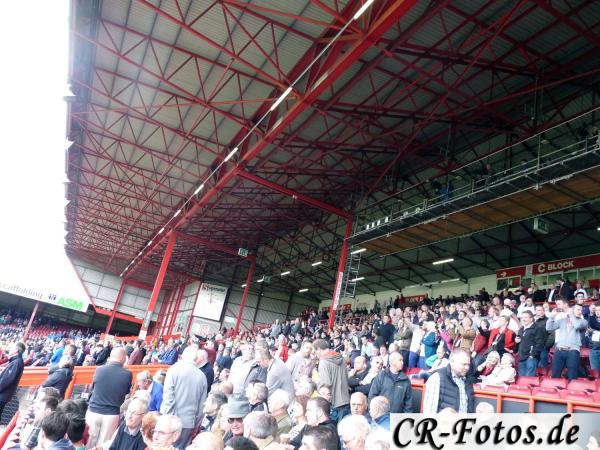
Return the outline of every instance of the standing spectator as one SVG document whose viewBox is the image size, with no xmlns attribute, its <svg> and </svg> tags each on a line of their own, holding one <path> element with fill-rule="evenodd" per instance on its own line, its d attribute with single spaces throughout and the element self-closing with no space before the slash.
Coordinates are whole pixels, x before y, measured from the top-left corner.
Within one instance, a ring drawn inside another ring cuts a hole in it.
<svg viewBox="0 0 600 450">
<path fill-rule="evenodd" d="M 89 430 L 88 448 L 90 448 L 103 443 L 109 439 L 117 428 L 119 423 L 120 408 L 132 386 L 132 372 L 123 368 L 126 358 L 126 349 L 118 347 L 111 352 L 108 364 L 97 368 L 94 375 L 89 407 L 86 414 L 86 420 Z"/>
<path fill-rule="evenodd" d="M 383 345 L 388 346 L 394 342 L 394 337 L 396 330 L 395 326 L 391 322 L 390 316 L 386 314 L 383 317 L 383 324 L 380 329 L 379 332 L 383 342 Z"/>
<path fill-rule="evenodd" d="M 361 381 L 366 377 L 368 373 L 368 369 L 365 356 L 360 356 L 355 359 L 354 368 L 349 371 L 348 376 L 348 383 L 350 388 L 353 392 L 357 391 L 356 389 L 360 384 Z"/>
<path fill-rule="evenodd" d="M 369 393 L 369 402 L 375 397 L 381 395 L 387 397 L 390 401 L 390 411 L 393 413 L 409 413 L 413 412 L 412 391 L 410 380 L 403 371 L 403 363 L 402 356 L 397 352 L 390 354 L 389 367 L 377 375 L 373 381 Z"/>
<path fill-rule="evenodd" d="M 73 357 L 64 354 L 61 358 L 58 364 L 58 368 L 50 374 L 48 378 L 42 383 L 41 387 L 54 387 L 59 390 L 61 398 L 64 398 L 66 390 L 73 376 Z"/>
<path fill-rule="evenodd" d="M 137 340 L 134 344 L 133 349 L 128 359 L 128 365 L 137 365 L 141 364 L 144 355 L 143 353 L 142 346 L 142 342 L 141 340 Z"/>
<path fill-rule="evenodd" d="M 540 353 L 540 358 L 538 366 L 542 368 L 547 368 L 548 364 L 548 356 L 549 350 L 553 347 L 555 334 L 554 331 L 550 332 L 546 330 L 546 325 L 547 321 L 546 312 L 543 305 L 536 305 L 535 310 L 535 326 L 539 329 L 544 341 L 544 345 Z"/>
<path fill-rule="evenodd" d="M 149 411 L 159 411 L 162 403 L 163 395 L 163 385 L 156 381 L 154 381 L 149 371 L 145 370 L 146 371 L 139 372 L 136 377 L 136 380 L 139 390 L 149 391 L 150 396 Z"/>
<path fill-rule="evenodd" d="M 358 415 L 363 416 L 369 420 L 370 418 L 368 411 L 368 404 L 366 395 L 360 392 L 355 392 L 350 397 L 350 406 L 352 415 Z"/>
<path fill-rule="evenodd" d="M 63 354 L 65 347 L 65 341 L 61 340 L 56 347 L 54 351 L 50 360 L 51 365 L 55 365 L 58 364 Z"/>
<path fill-rule="evenodd" d="M 521 314 L 521 319 L 522 327 L 517 334 L 515 341 L 518 346 L 518 373 L 522 376 L 535 376 L 538 363 L 541 352 L 544 347 L 544 334 L 540 328 L 535 325 L 532 312 L 528 310 L 524 310 Z"/>
<path fill-rule="evenodd" d="M 292 379 L 292 374 L 286 366 L 284 362 L 277 358 L 273 358 L 268 349 L 260 347 L 255 350 L 256 361 L 261 367 L 267 371 L 266 384 L 270 395 L 276 390 L 281 388 L 287 392 L 291 399 L 295 394 L 294 385 Z"/>
<path fill-rule="evenodd" d="M 409 358 L 409 351 L 413 332 L 411 327 L 409 318 L 400 318 L 398 330 L 396 336 L 396 343 L 398 347 L 398 350 L 402 356 L 404 361 L 408 364 Z"/>
<path fill-rule="evenodd" d="M 231 349 L 226 347 L 223 351 L 222 355 L 217 358 L 216 362 L 219 369 L 220 372 L 224 369 L 231 369 L 233 361 L 231 357 Z"/>
<path fill-rule="evenodd" d="M 567 308 L 567 304 L 562 300 L 557 300 L 556 307 L 552 312 L 546 324 L 546 329 L 549 331 L 558 330 L 558 335 L 555 342 L 556 348 L 552 362 L 552 378 L 560 378 L 565 367 L 567 368 L 567 378 L 570 380 L 577 378 L 580 362 L 581 335 L 580 331 L 586 329 L 588 324 L 582 315 L 582 309 L 580 305 L 574 305 L 573 308 Z"/>
<path fill-rule="evenodd" d="M 286 365 L 292 374 L 293 383 L 297 383 L 302 377 L 311 377 L 313 371 L 317 365 L 317 360 L 312 356 L 313 346 L 311 341 L 304 341 L 302 344 L 301 350 L 287 360 Z"/>
<path fill-rule="evenodd" d="M 436 414 L 446 408 L 451 408 L 460 413 L 475 413 L 473 381 L 471 377 L 467 377 L 471 364 L 469 352 L 460 348 L 453 350 L 450 356 L 449 363 L 446 367 L 431 375 L 426 384 L 425 394 L 423 402 L 423 414 Z"/>
<path fill-rule="evenodd" d="M 207 389 L 209 393 L 214 381 L 214 371 L 212 365 L 208 360 L 208 353 L 202 349 L 198 351 L 197 361 L 199 368 L 204 374 L 206 378 L 207 384 Z"/>
<path fill-rule="evenodd" d="M 320 383 L 332 386 L 332 406 L 337 412 L 338 421 L 350 412 L 349 403 L 349 397 L 348 374 L 343 357 L 338 353 L 331 351 L 328 347 L 327 341 L 318 338 L 313 344 L 315 350 L 315 354 L 319 361 L 318 371 Z"/>
<path fill-rule="evenodd" d="M 252 345 L 248 343 L 242 345 L 241 350 L 241 356 L 239 356 L 234 360 L 230 371 L 229 380 L 233 385 L 234 389 L 233 393 L 237 396 L 244 394 L 249 376 L 255 364 L 254 357 L 254 349 Z"/>
<path fill-rule="evenodd" d="M 0 374 L 0 420 L 1 420 L 4 407 L 12 398 L 18 386 L 24 369 L 24 364 L 22 355 L 25 351 L 25 345 L 21 342 L 17 342 L 12 344 L 11 345 L 8 354 L 8 363 L 4 370 Z"/>
<path fill-rule="evenodd" d="M 491 330 L 488 342 L 488 347 L 492 348 L 492 350 L 496 351 L 502 356 L 507 351 L 512 351 L 514 347 L 514 334 L 512 330 L 508 328 L 509 317 L 502 315 L 498 319 L 498 327 Z"/>
<path fill-rule="evenodd" d="M 600 370 L 600 301 L 595 306 L 594 314 L 590 314 L 589 322 L 589 326 L 592 332 L 591 335 L 591 341 L 590 364 L 592 370 Z"/>
<path fill-rule="evenodd" d="M 281 334 L 282 330 L 279 319 L 276 319 L 272 326 L 271 325 L 270 336 L 271 338 L 275 339 Z"/>
<path fill-rule="evenodd" d="M 168 369 L 164 385 L 163 400 L 160 410 L 161 414 L 174 415 L 180 419 L 181 429 L 175 446 L 179 449 L 185 448 L 189 443 L 193 431 L 201 422 L 203 409 L 207 394 L 207 384 L 206 377 L 202 371 L 198 369 L 197 363 L 198 347 L 189 345 L 184 351 L 180 361 L 174 364 Z"/>
<path fill-rule="evenodd" d="M 108 450 L 144 450 L 146 446 L 144 442 L 141 430 L 142 421 L 144 416 L 148 411 L 148 404 L 145 400 L 138 398 L 134 398 L 129 404 L 125 414 L 125 419 L 118 428 L 114 438 Z"/>
</svg>

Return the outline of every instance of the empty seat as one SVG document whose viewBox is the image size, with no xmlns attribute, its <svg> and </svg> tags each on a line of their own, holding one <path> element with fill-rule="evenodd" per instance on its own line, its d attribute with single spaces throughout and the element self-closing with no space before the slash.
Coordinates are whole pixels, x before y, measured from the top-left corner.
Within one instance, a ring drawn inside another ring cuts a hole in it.
<svg viewBox="0 0 600 450">
<path fill-rule="evenodd" d="M 478 388 L 482 390 L 482 391 L 491 392 L 498 392 L 505 393 L 506 391 L 505 387 L 503 386 L 499 386 L 488 385 Z"/>
<path fill-rule="evenodd" d="M 567 379 L 563 378 L 544 377 L 541 381 L 540 383 L 540 387 L 549 388 L 566 389 L 567 387 Z"/>
<path fill-rule="evenodd" d="M 550 398 L 559 399 L 560 397 L 558 390 L 559 389 L 552 388 L 536 387 L 532 389 L 532 395 L 537 397 Z"/>
<path fill-rule="evenodd" d="M 567 389 L 559 391 L 560 398 L 567 400 L 575 400 L 589 402 L 593 400 L 589 393 L 579 391 L 575 391 Z"/>
<path fill-rule="evenodd" d="M 531 386 L 535 387 L 540 386 L 540 378 L 536 376 L 518 376 L 516 380 L 516 384 L 520 386 Z"/>
<path fill-rule="evenodd" d="M 514 384 L 509 386 L 507 392 L 510 393 L 529 396 L 531 395 L 531 387 L 526 385 L 522 385 Z"/>
<path fill-rule="evenodd" d="M 426 381 L 424 379 L 420 378 L 411 378 L 410 380 L 412 385 L 421 385 L 425 384 Z"/>
<path fill-rule="evenodd" d="M 591 380 L 583 378 L 580 378 L 572 380 L 568 383 L 567 389 L 573 391 L 592 391 L 592 392 L 596 390 L 596 380 Z"/>
</svg>

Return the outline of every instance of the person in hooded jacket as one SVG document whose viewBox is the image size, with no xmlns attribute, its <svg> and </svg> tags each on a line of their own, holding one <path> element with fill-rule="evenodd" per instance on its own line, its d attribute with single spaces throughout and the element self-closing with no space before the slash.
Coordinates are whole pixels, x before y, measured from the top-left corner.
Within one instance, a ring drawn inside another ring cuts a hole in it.
<svg viewBox="0 0 600 450">
<path fill-rule="evenodd" d="M 316 357 L 319 359 L 318 371 L 320 383 L 331 386 L 332 396 L 331 407 L 337 411 L 338 422 L 346 415 L 350 413 L 350 400 L 349 396 L 348 373 L 344 359 L 340 354 L 329 349 L 328 343 L 323 339 L 316 339 L 313 344 Z"/>
<path fill-rule="evenodd" d="M 377 375 L 372 382 L 368 397 L 369 404 L 373 398 L 379 396 L 385 396 L 390 402 L 390 413 L 410 413 L 414 412 L 412 395 L 412 389 L 410 381 L 406 374 L 402 372 L 403 364 L 403 360 L 402 355 L 398 352 L 394 352 L 389 355 L 389 367 Z"/>
<path fill-rule="evenodd" d="M 59 361 L 58 368 L 51 373 L 41 386 L 44 387 L 53 387 L 59 390 L 61 398 L 64 398 L 66 390 L 73 376 L 73 358 L 68 355 L 63 355 Z"/>
<path fill-rule="evenodd" d="M 11 345 L 8 356 L 8 363 L 4 369 L 0 374 L 0 420 L 5 406 L 12 398 L 19 384 L 24 368 L 24 364 L 22 356 L 25 351 L 25 345 L 21 342 L 16 342 Z"/>
</svg>

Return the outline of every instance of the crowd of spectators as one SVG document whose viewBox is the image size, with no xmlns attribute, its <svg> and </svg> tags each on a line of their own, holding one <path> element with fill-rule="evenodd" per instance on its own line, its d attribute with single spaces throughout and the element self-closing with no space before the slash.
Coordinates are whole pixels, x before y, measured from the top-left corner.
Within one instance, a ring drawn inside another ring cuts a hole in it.
<svg viewBox="0 0 600 450">
<path fill-rule="evenodd" d="M 533 287 L 488 294 L 483 288 L 477 296 L 442 299 L 425 299 L 417 305 L 408 305 L 401 296 L 377 304 L 370 310 L 339 311 L 342 317 L 331 330 L 327 330 L 327 312 L 306 311 L 294 320 L 276 321 L 269 327 L 246 331 L 235 337 L 232 330 L 155 342 L 106 340 L 80 333 L 48 337 L 42 344 L 52 351 L 48 358 L 49 376 L 40 389 L 29 416 L 25 416 L 12 439 L 16 448 L 35 448 L 26 444 L 37 431 L 37 443 L 49 439 L 56 448 L 71 448 L 66 444 L 104 450 L 176 448 L 228 449 L 343 449 L 389 448 L 390 413 L 418 412 L 413 397 L 413 382 L 426 382 L 423 412 L 475 412 L 474 385 L 507 387 L 520 376 L 531 376 L 541 373 L 570 380 L 596 375 L 600 366 L 600 307 L 579 283 L 573 285 L 560 279 L 546 291 Z M 89 400 L 61 400 L 71 378 L 74 365 L 97 365 Z M 7 357 L 9 366 L 16 366 L 41 344 L 34 340 L 24 343 L 11 342 Z M 75 417 L 84 418 L 85 436 L 60 432 L 64 423 L 69 427 Z M 128 366 L 156 363 L 168 366 L 153 373 L 145 369 L 134 378 Z M 0 375 L 0 401 L 7 378 L 3 371 Z M 479 403 L 477 411 L 492 405 Z"/>
</svg>

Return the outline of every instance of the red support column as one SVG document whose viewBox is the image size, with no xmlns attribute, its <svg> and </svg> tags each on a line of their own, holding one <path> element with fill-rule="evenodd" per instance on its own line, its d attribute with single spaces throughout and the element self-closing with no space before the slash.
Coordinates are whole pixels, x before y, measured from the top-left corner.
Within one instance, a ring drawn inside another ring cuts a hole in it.
<svg viewBox="0 0 600 450">
<path fill-rule="evenodd" d="M 36 314 L 39 306 L 39 300 L 35 305 L 31 315 L 25 331 L 23 337 L 23 341 L 27 341 L 29 333 Z"/>
<path fill-rule="evenodd" d="M 155 334 L 162 334 L 162 329 L 164 328 L 164 324 L 167 312 L 167 309 L 169 305 L 168 303 L 170 300 L 173 293 L 173 289 L 163 296 L 163 301 L 161 302 L 161 306 L 159 310 L 158 319 L 156 325 Z"/>
<path fill-rule="evenodd" d="M 177 313 L 179 309 L 181 302 L 182 299 L 184 295 L 185 287 L 186 285 L 182 282 L 178 291 L 176 299 L 175 305 L 171 314 L 171 318 L 169 322 L 169 326 L 167 330 L 167 334 L 170 335 L 173 333 L 173 330 Z"/>
<path fill-rule="evenodd" d="M 348 245 L 349 239 L 352 233 L 352 220 L 347 218 L 347 224 L 340 257 L 336 279 L 335 288 L 330 309 L 328 325 L 328 329 L 331 330 L 335 321 L 335 317 L 341 291 L 348 249 Z"/>
<path fill-rule="evenodd" d="M 169 238 L 163 258 L 154 286 L 149 303 L 145 317 L 140 330 L 139 337 L 141 339 L 145 339 L 154 309 L 158 298 L 171 256 L 176 240 L 176 233 L 170 233 Z"/>
<path fill-rule="evenodd" d="M 114 304 L 113 309 L 106 328 L 105 333 L 108 334 L 110 333 L 110 329 L 111 327 L 117 312 L 118 306 L 122 297 L 123 292 L 126 284 L 127 282 L 125 277 L 122 281 L 117 297 Z"/>
<path fill-rule="evenodd" d="M 256 257 L 252 256 L 250 265 L 246 280 L 244 292 L 243 294 L 239 312 L 237 319 L 235 328 L 234 333 L 234 337 L 236 337 L 238 333 L 247 297 L 255 266 L 255 258 Z"/>
</svg>

